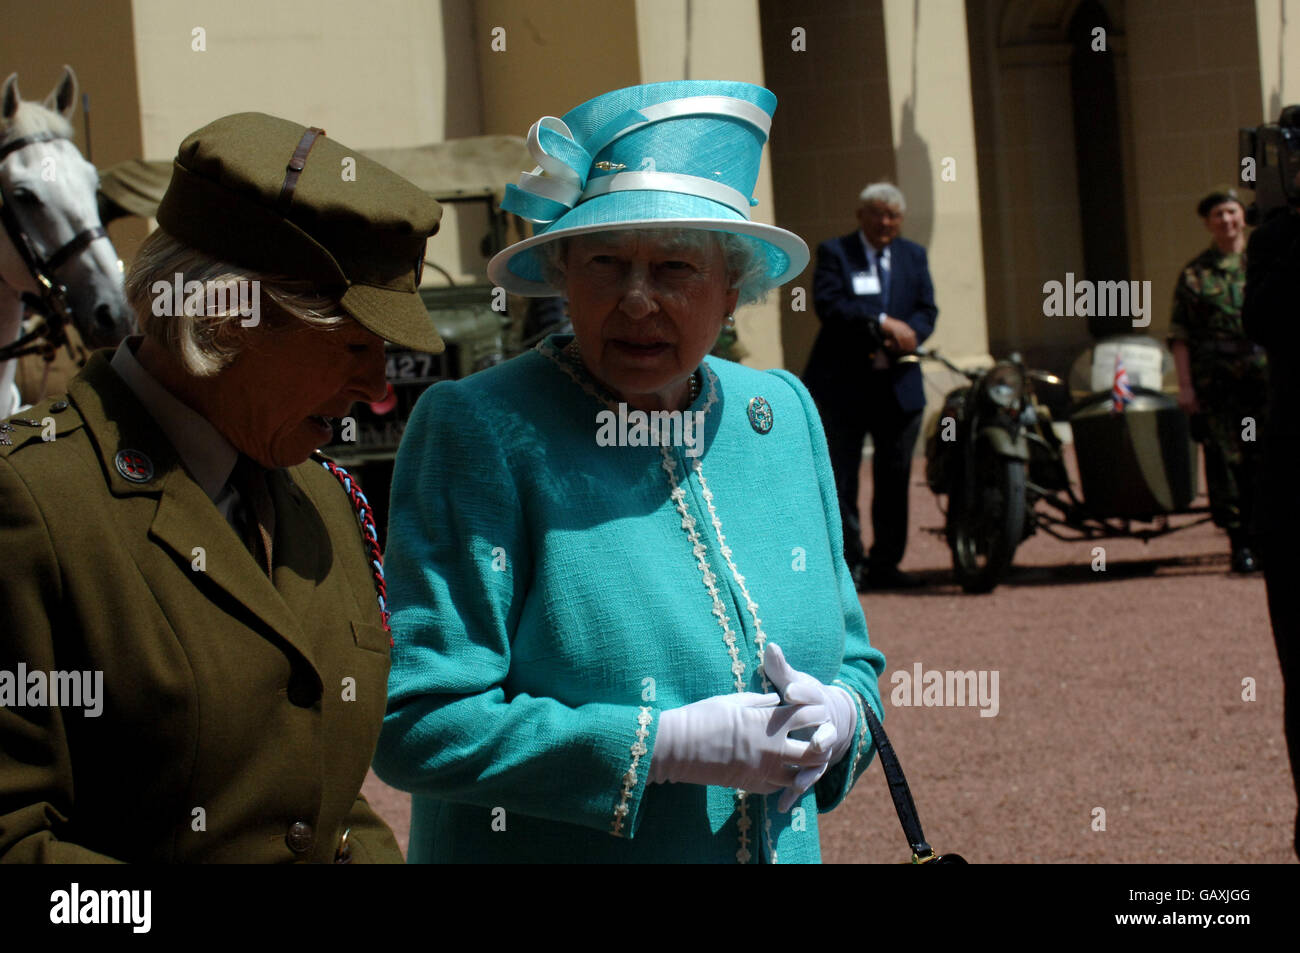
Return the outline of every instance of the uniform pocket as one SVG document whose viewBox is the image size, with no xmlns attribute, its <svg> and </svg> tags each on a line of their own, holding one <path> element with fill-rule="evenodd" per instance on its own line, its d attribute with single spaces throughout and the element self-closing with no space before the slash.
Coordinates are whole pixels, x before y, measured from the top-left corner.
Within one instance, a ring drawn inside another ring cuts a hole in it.
<svg viewBox="0 0 1300 953">
<path fill-rule="evenodd" d="M 353 621 L 351 624 L 356 645 L 361 648 L 387 655 L 390 651 L 391 643 L 390 634 L 381 626 L 363 622 Z"/>
</svg>

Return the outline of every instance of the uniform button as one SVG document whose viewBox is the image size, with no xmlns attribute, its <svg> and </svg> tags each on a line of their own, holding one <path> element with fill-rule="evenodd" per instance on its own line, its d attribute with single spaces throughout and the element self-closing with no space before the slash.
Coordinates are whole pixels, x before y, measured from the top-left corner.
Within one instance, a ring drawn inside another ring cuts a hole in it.
<svg viewBox="0 0 1300 953">
<path fill-rule="evenodd" d="M 57 413 L 67 409 L 69 405 L 67 401 L 61 399 L 54 402 L 49 408 L 51 412 Z"/>
<path fill-rule="evenodd" d="M 290 826 L 286 835 L 286 843 L 290 850 L 297 854 L 304 854 L 311 850 L 314 839 L 314 831 L 310 824 L 299 820 Z"/>
<path fill-rule="evenodd" d="M 309 672 L 294 672 L 289 681 L 287 691 L 289 701 L 295 706 L 303 708 L 309 708 L 315 705 L 321 696 L 321 688 Z"/>
</svg>

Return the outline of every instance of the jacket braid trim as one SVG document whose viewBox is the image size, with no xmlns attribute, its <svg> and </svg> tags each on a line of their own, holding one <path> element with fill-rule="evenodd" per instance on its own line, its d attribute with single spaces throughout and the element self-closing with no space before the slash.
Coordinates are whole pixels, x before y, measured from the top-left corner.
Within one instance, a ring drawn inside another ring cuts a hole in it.
<svg viewBox="0 0 1300 953">
<path fill-rule="evenodd" d="M 721 552 L 746 602 L 748 612 L 753 620 L 755 628 L 755 641 L 757 660 L 757 670 L 762 682 L 764 692 L 770 691 L 771 685 L 766 676 L 764 666 L 764 655 L 767 636 L 763 630 L 761 620 L 758 615 L 759 608 L 749 592 L 745 583 L 745 578 L 739 571 L 732 557 L 732 549 L 727 545 L 720 520 L 716 511 L 713 494 L 706 481 L 699 460 L 694 459 L 693 468 L 701 487 L 701 492 L 706 504 Z"/>
<path fill-rule="evenodd" d="M 730 619 L 717 588 L 717 577 L 709 565 L 706 548 L 699 535 L 695 517 L 689 513 L 685 500 L 685 490 L 680 486 L 677 476 L 677 462 L 666 447 L 661 447 L 662 465 L 671 486 L 671 497 L 681 518 L 681 526 L 686 532 L 702 576 L 703 583 L 711 598 L 713 605 L 712 611 L 723 631 L 723 639 L 732 661 L 731 668 L 734 678 L 736 692 L 743 692 L 745 688 L 745 666 L 740 656 L 735 633 L 730 624 Z"/>
<path fill-rule="evenodd" d="M 868 746 L 867 742 L 868 734 L 868 726 L 863 707 L 867 703 L 859 693 L 851 686 L 837 678 L 832 683 L 845 689 L 854 701 L 857 710 L 858 732 L 857 742 L 854 746 L 848 773 L 848 782 L 851 786 L 856 775 L 856 768 L 864 749 Z"/>
<path fill-rule="evenodd" d="M 645 741 L 649 733 L 649 726 L 653 719 L 652 708 L 641 706 L 637 717 L 638 727 L 636 733 L 636 739 L 629 749 L 632 756 L 629 768 L 624 775 L 619 801 L 614 809 L 611 824 L 611 834 L 616 837 L 623 837 L 623 825 L 629 812 L 628 801 L 638 781 L 637 771 L 641 759 L 648 751 Z"/>
<path fill-rule="evenodd" d="M 771 691 L 771 684 L 766 675 L 764 665 L 765 644 L 767 640 L 758 612 L 759 608 L 747 588 L 744 577 L 737 568 L 732 556 L 732 550 L 726 542 L 721 523 L 715 507 L 713 494 L 704 476 L 698 458 L 693 460 L 693 469 L 701 487 L 701 492 L 707 507 L 721 553 L 746 602 L 747 609 L 754 623 L 757 664 L 757 671 L 761 679 L 764 692 Z M 778 863 L 778 854 L 773 842 L 771 817 L 768 808 L 767 798 L 763 798 L 764 840 L 770 853 L 770 863 Z M 742 841 L 742 848 L 746 846 Z"/>
<path fill-rule="evenodd" d="M 661 447 L 662 465 L 672 487 L 672 496 L 700 567 L 705 585 L 714 603 L 714 613 L 722 625 L 738 693 L 745 690 L 745 664 L 740 658 L 736 637 L 717 589 L 716 577 L 708 563 L 707 551 L 699 537 L 695 518 L 687 511 L 684 490 L 677 480 L 677 462 L 666 447 Z M 704 476 L 699 459 L 694 459 L 692 468 L 700 484 L 701 490 L 722 555 L 745 600 L 747 609 L 754 623 L 757 669 L 765 692 L 772 688 L 763 668 L 766 634 L 763 630 L 758 606 L 751 595 L 728 546 L 712 492 Z M 740 791 L 737 796 L 739 839 L 737 861 L 745 865 L 751 858 L 749 831 L 753 824 L 748 812 L 748 793 Z M 772 863 L 777 863 L 778 854 L 773 844 L 771 819 L 765 798 L 763 802 L 764 834 Z M 711 407 L 716 397 L 716 389 L 712 387 L 705 411 Z"/>
</svg>

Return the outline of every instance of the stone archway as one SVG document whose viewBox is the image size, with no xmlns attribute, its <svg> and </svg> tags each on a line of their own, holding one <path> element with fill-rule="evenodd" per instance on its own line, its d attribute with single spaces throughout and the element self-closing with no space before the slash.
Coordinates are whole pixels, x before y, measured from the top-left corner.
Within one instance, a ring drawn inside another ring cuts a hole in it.
<svg viewBox="0 0 1300 953">
<path fill-rule="evenodd" d="M 1113 0 L 1008 0 L 1000 4 L 967 3 L 981 188 L 990 347 L 994 355 L 1017 348 L 1030 362 L 1064 372 L 1073 355 L 1092 340 L 1086 319 L 1045 318 L 1042 312 L 1042 285 L 1072 272 L 1080 278 L 1089 273 L 1132 269 L 1132 184 L 1124 58 L 1123 7 Z M 1103 22 L 1112 89 L 1109 112 L 1101 117 L 1080 102 L 1089 90 L 1105 84 L 1072 63 L 1082 29 L 1089 36 L 1092 15 Z"/>
</svg>

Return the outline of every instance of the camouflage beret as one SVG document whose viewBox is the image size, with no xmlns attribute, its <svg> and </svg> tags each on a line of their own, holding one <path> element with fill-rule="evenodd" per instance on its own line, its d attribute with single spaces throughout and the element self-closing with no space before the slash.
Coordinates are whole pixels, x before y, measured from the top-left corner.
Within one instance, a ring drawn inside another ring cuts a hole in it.
<svg viewBox="0 0 1300 953">
<path fill-rule="evenodd" d="M 441 215 L 440 205 L 412 183 L 325 135 L 324 131 L 260 113 L 241 113 L 218 119 L 188 136 L 179 148 L 169 185 L 157 212 L 158 225 L 179 240 L 224 262 L 270 274 L 318 282 L 321 292 L 337 295 L 343 308 L 370 331 L 401 346 L 436 353 L 444 346 L 417 292 L 427 237 L 437 231 Z"/>
</svg>

